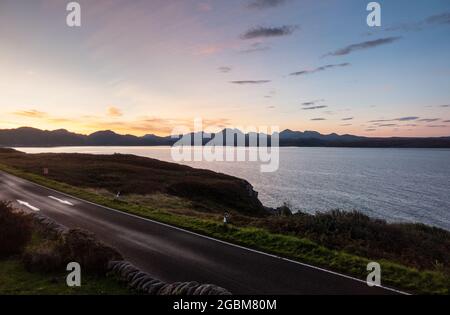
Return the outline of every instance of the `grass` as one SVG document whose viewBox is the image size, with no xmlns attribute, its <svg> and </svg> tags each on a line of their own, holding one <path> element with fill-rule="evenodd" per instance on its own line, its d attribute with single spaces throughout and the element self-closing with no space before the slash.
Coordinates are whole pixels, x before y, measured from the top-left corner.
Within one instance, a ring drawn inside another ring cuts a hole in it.
<svg viewBox="0 0 450 315">
<path fill-rule="evenodd" d="M 156 196 L 154 200 L 163 200 L 162 207 L 157 203 L 148 203 L 140 197 L 128 196 L 129 200 L 125 199 L 116 200 L 111 194 L 103 193 L 90 189 L 76 187 L 5 165 L 0 164 L 0 169 L 17 176 L 74 196 L 86 200 L 122 211 L 158 221 L 237 244 L 271 253 L 320 267 L 344 273 L 365 280 L 367 275 L 366 266 L 372 260 L 341 251 L 328 248 L 310 240 L 296 236 L 273 233 L 263 228 L 235 226 L 231 225 L 225 226 L 213 216 L 206 215 L 200 218 L 168 211 L 171 207 L 177 209 L 189 208 L 190 204 L 183 199 L 174 200 L 170 198 L 164 200 L 164 196 Z M 377 260 L 382 266 L 382 284 L 413 293 L 426 294 L 449 294 L 450 286 L 450 278 L 448 274 L 439 270 L 429 271 L 412 268 L 387 260 Z"/>
<path fill-rule="evenodd" d="M 0 295 L 19 295 L 90 294 L 100 295 L 104 294 L 113 295 L 130 293 L 123 283 L 113 277 L 107 277 L 104 266 L 98 273 L 87 267 L 93 267 L 92 259 L 90 264 L 84 263 L 81 275 L 82 279 L 81 287 L 71 288 L 66 285 L 66 278 L 69 273 L 65 270 L 68 262 L 73 261 L 75 256 L 83 259 L 87 254 L 91 258 L 108 257 L 105 248 L 96 243 L 88 242 L 92 239 L 78 237 L 74 247 L 73 236 L 76 231 L 76 236 L 83 235 L 81 231 L 69 230 L 64 238 L 49 234 L 47 229 L 40 228 L 40 224 L 34 224 L 30 216 L 13 208 L 9 203 L 1 201 L 0 207 Z M 82 255 L 76 253 L 72 256 L 72 251 L 77 249 L 81 242 L 84 246 Z M 86 246 L 90 250 L 84 252 Z"/>
<path fill-rule="evenodd" d="M 163 193 L 202 203 L 212 212 L 236 211 L 250 215 L 263 215 L 267 214 L 263 206 L 255 195 L 249 183 L 241 179 L 207 170 L 195 169 L 190 167 L 132 155 L 115 154 L 110 155 L 68 154 L 40 154 L 32 155 L 0 148 L 0 163 L 34 174 L 42 174 L 44 168 L 50 168 L 48 178 L 74 186 L 96 189 L 104 189 L 115 194 L 127 195 L 131 194 L 148 195 L 156 193 Z"/>
<path fill-rule="evenodd" d="M 37 273 L 31 273 L 26 271 L 22 263 L 19 259 L 10 258 L 6 260 L 0 260 L 0 295 L 121 295 L 130 294 L 130 291 L 116 280 L 112 278 L 98 277 L 86 275 L 82 277 L 82 283 L 81 287 L 71 288 L 66 285 L 66 274 L 60 273 L 47 274 Z"/>
</svg>

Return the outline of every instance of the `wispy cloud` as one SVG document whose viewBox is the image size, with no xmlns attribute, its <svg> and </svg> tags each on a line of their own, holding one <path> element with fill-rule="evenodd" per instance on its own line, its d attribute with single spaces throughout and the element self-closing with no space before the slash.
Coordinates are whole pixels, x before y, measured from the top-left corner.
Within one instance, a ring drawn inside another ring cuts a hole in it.
<svg viewBox="0 0 450 315">
<path fill-rule="evenodd" d="M 253 9 L 267 9 L 277 7 L 287 3 L 289 1 L 287 0 L 253 0 L 249 3 L 248 3 L 247 7 Z"/>
<path fill-rule="evenodd" d="M 328 107 L 329 106 L 322 105 L 318 106 L 306 107 L 302 108 L 302 110 L 310 110 L 323 109 Z"/>
<path fill-rule="evenodd" d="M 17 111 L 13 113 L 14 115 L 31 118 L 43 118 L 48 116 L 48 114 L 44 112 L 36 110 L 25 110 L 21 111 Z"/>
<path fill-rule="evenodd" d="M 347 67 L 351 65 L 350 63 L 343 63 L 339 64 L 330 64 L 323 66 L 318 67 L 310 70 L 303 70 L 291 73 L 290 76 L 298 76 L 316 73 L 319 72 L 334 68 L 339 67 Z"/>
<path fill-rule="evenodd" d="M 408 117 L 403 117 L 395 119 L 395 120 L 400 121 L 413 121 L 418 119 L 421 117 L 411 116 L 406 116 Z"/>
<path fill-rule="evenodd" d="M 435 15 L 428 17 L 425 21 L 430 24 L 450 24 L 450 12 L 447 12 L 443 13 Z"/>
<path fill-rule="evenodd" d="M 362 42 L 354 44 L 349 45 L 343 48 L 337 50 L 326 54 L 322 57 L 333 56 L 342 56 L 347 55 L 355 51 L 369 49 L 374 48 L 379 46 L 393 43 L 401 39 L 403 37 L 388 37 L 386 38 L 382 38 L 374 40 Z"/>
<path fill-rule="evenodd" d="M 241 53 L 246 54 L 258 52 L 262 52 L 267 51 L 271 49 L 271 47 L 267 45 L 263 45 L 262 43 L 258 42 L 257 43 L 253 43 L 250 47 L 239 51 Z"/>
<path fill-rule="evenodd" d="M 218 68 L 219 72 L 224 73 L 228 73 L 232 71 L 232 67 L 226 66 L 222 66 Z"/>
<path fill-rule="evenodd" d="M 230 81 L 230 83 L 235 84 L 243 85 L 250 84 L 264 84 L 269 83 L 272 81 L 270 80 L 243 80 L 239 81 Z"/>
<path fill-rule="evenodd" d="M 345 121 L 349 121 L 354 119 L 354 117 L 345 117 L 347 118 L 343 118 L 340 120 Z"/>
<path fill-rule="evenodd" d="M 427 123 L 439 121 L 441 119 L 435 118 L 431 118 L 433 119 L 421 119 L 418 121 L 423 122 L 427 122 Z"/>
<path fill-rule="evenodd" d="M 379 124 L 378 127 L 394 127 L 398 126 L 398 124 Z"/>
<path fill-rule="evenodd" d="M 450 105 L 440 105 L 440 107 L 445 108 L 449 108 L 450 106 Z"/>
<path fill-rule="evenodd" d="M 405 116 L 407 117 L 403 117 L 392 119 L 386 119 L 372 120 L 368 122 L 372 123 L 376 123 L 388 122 L 399 121 L 397 122 L 413 121 L 417 120 L 421 117 L 413 116 Z"/>
<path fill-rule="evenodd" d="M 305 106 L 313 106 L 317 104 L 326 101 L 323 99 L 320 99 L 311 101 L 305 102 L 304 102 L 300 105 Z"/>
<path fill-rule="evenodd" d="M 113 117 L 119 117 L 123 116 L 123 115 L 122 111 L 119 108 L 112 106 L 108 108 L 108 116 Z"/>
<path fill-rule="evenodd" d="M 311 119 L 311 121 L 324 121 L 327 119 L 323 118 L 315 118 Z"/>
<path fill-rule="evenodd" d="M 445 128 L 449 126 L 445 125 L 442 125 L 443 124 L 439 125 L 428 125 L 425 127 L 432 128 Z"/>
<path fill-rule="evenodd" d="M 260 38 L 277 37 L 290 35 L 294 33 L 294 32 L 298 27 L 299 26 L 285 25 L 284 26 L 276 27 L 263 27 L 261 26 L 253 28 L 241 35 L 241 38 L 246 40 L 251 39 Z"/>
<path fill-rule="evenodd" d="M 406 23 L 390 26 L 384 30 L 390 32 L 393 31 L 402 31 L 406 32 L 415 31 L 420 31 L 428 26 L 441 25 L 450 25 L 450 12 L 445 12 L 439 14 L 433 15 L 426 18 L 421 21 L 416 22 Z"/>
</svg>

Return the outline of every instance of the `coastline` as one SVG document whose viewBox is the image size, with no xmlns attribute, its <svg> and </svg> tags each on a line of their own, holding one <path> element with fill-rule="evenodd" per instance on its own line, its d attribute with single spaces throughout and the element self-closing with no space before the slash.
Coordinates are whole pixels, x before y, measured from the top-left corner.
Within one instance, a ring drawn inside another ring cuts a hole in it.
<svg viewBox="0 0 450 315">
<path fill-rule="evenodd" d="M 131 195 L 120 200 L 115 199 L 113 195 L 105 191 L 80 188 L 48 179 L 38 175 L 4 166 L 3 161 L 1 166 L 3 170 L 15 175 L 68 194 L 112 208 L 130 213 L 220 239 L 243 246 L 260 250 L 321 267 L 344 273 L 364 279 L 365 269 L 368 260 L 342 251 L 331 250 L 310 240 L 298 237 L 289 232 L 284 235 L 276 232 L 276 222 L 303 222 L 302 216 L 276 216 L 272 219 L 268 218 L 249 217 L 233 211 L 232 222 L 228 229 L 224 232 L 221 220 L 222 211 L 209 213 L 193 204 L 189 205 L 182 199 L 174 199 L 169 196 L 161 195 L 150 197 Z M 385 283 L 415 292 L 430 293 L 437 289 L 442 293 L 445 286 L 440 289 L 438 283 L 447 283 L 446 275 L 436 271 L 416 271 L 392 262 L 382 259 L 385 276 Z M 423 277 L 432 277 L 427 281 L 431 283 L 431 287 L 423 288 Z M 209 207 L 217 207 L 205 200 L 195 200 Z M 300 254 L 297 249 L 303 247 L 306 251 Z M 180 210 L 193 206 L 192 211 Z M 405 274 L 401 280 L 397 279 L 399 274 Z M 307 216 L 307 220 L 314 220 L 314 216 Z M 402 283 L 407 278 L 411 279 L 407 283 Z M 279 242 L 284 244 L 280 249 Z M 147 206 L 150 201 L 152 206 Z"/>
</svg>

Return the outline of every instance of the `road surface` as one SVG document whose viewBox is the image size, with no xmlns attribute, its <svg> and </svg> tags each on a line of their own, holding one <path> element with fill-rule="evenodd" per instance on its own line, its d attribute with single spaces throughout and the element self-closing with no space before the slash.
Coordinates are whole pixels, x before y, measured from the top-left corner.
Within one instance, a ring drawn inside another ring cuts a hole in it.
<svg viewBox="0 0 450 315">
<path fill-rule="evenodd" d="M 259 294 L 263 295 L 278 294 L 392 294 L 399 293 L 386 288 L 370 288 L 365 282 L 317 268 L 240 247 L 166 225 L 113 210 L 57 192 L 0 171 L 0 200 L 11 200 L 15 206 L 28 211 L 38 211 L 64 225 L 70 228 L 78 227 L 95 233 L 99 239 L 119 250 L 126 259 L 154 277 L 167 282 L 188 281 L 196 281 L 204 283 L 211 283 L 224 287 L 234 294 Z"/>
</svg>

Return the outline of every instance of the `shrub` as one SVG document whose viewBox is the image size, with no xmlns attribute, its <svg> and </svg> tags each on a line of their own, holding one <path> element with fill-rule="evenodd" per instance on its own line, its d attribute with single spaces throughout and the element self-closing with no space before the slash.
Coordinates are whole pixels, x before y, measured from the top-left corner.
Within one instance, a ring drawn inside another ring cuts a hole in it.
<svg viewBox="0 0 450 315">
<path fill-rule="evenodd" d="M 64 266 L 65 260 L 63 256 L 62 245 L 54 241 L 45 241 L 39 245 L 35 247 L 29 248 L 23 255 L 22 260 L 27 271 L 32 272 L 53 272 L 63 270 Z"/>
<path fill-rule="evenodd" d="M 426 226 L 422 224 L 410 224 L 388 223 L 384 220 L 374 219 L 359 212 L 345 212 L 336 210 L 324 213 L 318 213 L 314 215 L 299 213 L 289 217 L 270 217 L 255 224 L 264 227 L 275 233 L 289 234 L 310 239 L 331 249 L 344 250 L 350 253 L 374 259 L 385 259 L 397 262 L 420 269 L 446 269 L 449 273 L 450 259 L 450 232 L 438 228 Z"/>
<path fill-rule="evenodd" d="M 107 272 L 107 265 L 110 260 L 123 260 L 122 256 L 113 248 L 106 245 L 101 242 L 99 242 L 93 234 L 79 229 L 70 229 L 64 238 L 64 252 L 67 262 L 73 261 L 79 263 L 85 271 L 98 274 L 103 274 Z"/>
<path fill-rule="evenodd" d="M 44 239 L 37 245 L 28 248 L 22 256 L 22 260 L 27 270 L 31 272 L 57 272 L 65 269 L 68 263 L 73 262 L 79 263 L 84 272 L 102 275 L 107 272 L 107 265 L 109 261 L 116 260 L 123 260 L 122 256 L 114 249 L 98 241 L 94 235 L 81 229 L 72 229 L 57 238 L 52 237 Z"/>
<path fill-rule="evenodd" d="M 25 247 L 30 240 L 31 239 L 32 231 L 30 219 L 23 213 L 15 211 L 8 202 L 0 201 L 0 258 L 3 258 L 22 253 Z"/>
</svg>

